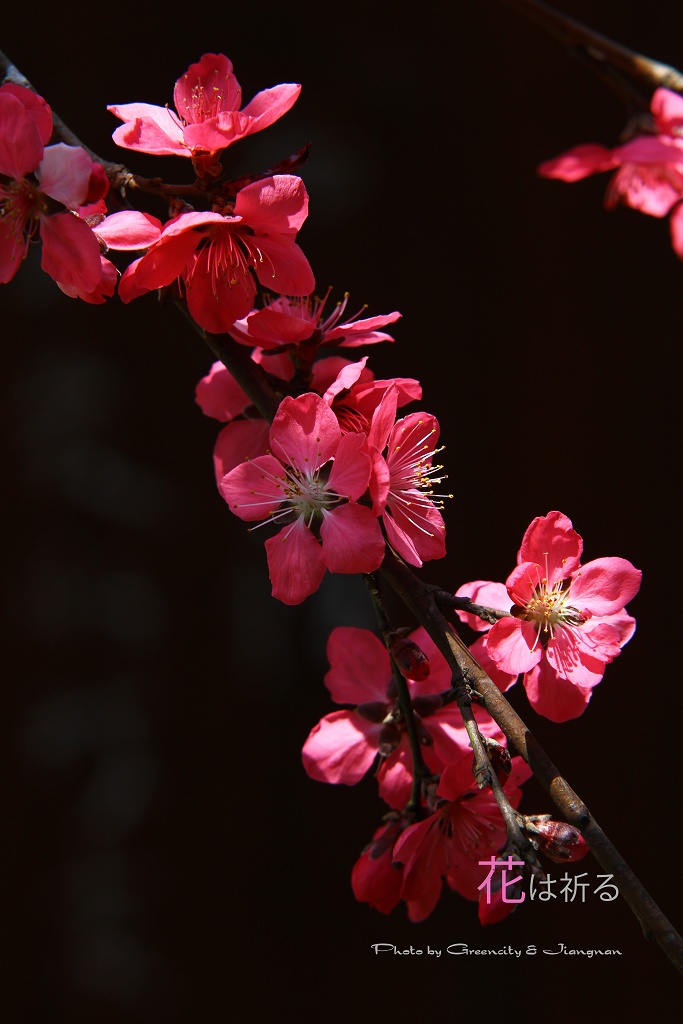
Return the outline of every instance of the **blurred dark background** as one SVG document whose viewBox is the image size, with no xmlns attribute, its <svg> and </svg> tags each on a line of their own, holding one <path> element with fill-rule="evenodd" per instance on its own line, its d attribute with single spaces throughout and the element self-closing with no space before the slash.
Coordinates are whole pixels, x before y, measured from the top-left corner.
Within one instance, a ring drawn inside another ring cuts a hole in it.
<svg viewBox="0 0 683 1024">
<path fill-rule="evenodd" d="M 332 577 L 305 604 L 289 609 L 270 599 L 262 535 L 249 536 L 215 491 L 211 457 L 216 427 L 194 404 L 194 388 L 212 357 L 179 314 L 149 296 L 126 308 L 115 299 L 98 308 L 66 298 L 40 270 L 36 251 L 0 295 L 6 487 L 4 540 L 3 930 L 7 944 L 0 1019 L 11 1024 L 203 1024 L 240 1020 L 364 1021 L 527 1012 L 535 1020 L 636 1020 L 679 1004 L 679 978 L 658 948 L 646 943 L 624 902 L 528 904 L 504 923 L 480 930 L 475 906 L 448 892 L 425 924 L 408 924 L 402 905 L 387 918 L 353 900 L 349 870 L 384 812 L 370 778 L 352 790 L 315 784 L 302 771 L 299 749 L 315 721 L 333 708 L 323 684 L 326 637 L 334 625 L 374 625 L 361 579 Z M 518 686 L 513 702 L 666 913 L 681 928 L 680 837 L 679 507 L 677 481 L 683 267 L 670 248 L 667 224 L 628 210 L 603 211 L 604 175 L 572 186 L 537 178 L 536 164 L 580 142 L 615 143 L 624 125 L 624 107 L 582 61 L 502 3 L 331 5 L 266 3 L 173 12 L 155 3 L 87 12 L 78 4 L 26 6 L 4 25 L 0 45 L 75 132 L 96 151 L 141 173 L 189 181 L 187 163 L 116 150 L 107 103 L 171 101 L 174 81 L 206 51 L 224 52 L 232 59 L 246 99 L 280 81 L 302 81 L 300 102 L 276 126 L 234 147 L 234 173 L 265 168 L 311 140 L 311 159 L 302 172 L 311 197 L 310 217 L 299 237 L 323 291 L 329 284 L 375 314 L 401 309 L 395 346 L 367 350 L 377 376 L 414 375 L 424 383 L 424 408 L 440 417 L 453 501 L 446 510 L 449 556 L 422 574 L 453 589 L 473 578 L 505 579 L 530 519 L 556 508 L 568 514 L 585 540 L 585 559 L 620 554 L 644 571 L 642 591 L 629 608 L 638 619 L 637 636 L 606 674 L 583 718 L 560 726 L 537 718 Z M 561 9 L 636 50 L 682 67 L 680 5 L 562 0 Z M 374 956 L 375 942 L 442 949 L 459 941 L 478 947 L 620 948 L 621 958 Z M 530 814 L 552 810 L 549 799 L 532 783 L 522 805 Z M 600 867 L 590 858 L 577 867 L 594 879 Z"/>
</svg>

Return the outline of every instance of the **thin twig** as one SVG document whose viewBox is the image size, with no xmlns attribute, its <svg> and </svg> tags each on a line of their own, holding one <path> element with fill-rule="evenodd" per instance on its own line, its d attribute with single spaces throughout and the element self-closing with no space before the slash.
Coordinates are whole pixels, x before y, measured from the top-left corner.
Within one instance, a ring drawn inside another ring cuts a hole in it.
<svg viewBox="0 0 683 1024">
<path fill-rule="evenodd" d="M 373 572 L 365 577 L 372 601 L 380 631 L 389 655 L 398 702 L 405 724 L 412 758 L 413 774 L 411 796 L 403 812 L 415 820 L 422 814 L 422 783 L 429 777 L 430 773 L 423 758 L 415 719 L 415 715 L 407 682 L 400 671 L 391 652 L 389 639 L 391 631 L 389 622 L 379 589 L 377 577 Z"/>
</svg>

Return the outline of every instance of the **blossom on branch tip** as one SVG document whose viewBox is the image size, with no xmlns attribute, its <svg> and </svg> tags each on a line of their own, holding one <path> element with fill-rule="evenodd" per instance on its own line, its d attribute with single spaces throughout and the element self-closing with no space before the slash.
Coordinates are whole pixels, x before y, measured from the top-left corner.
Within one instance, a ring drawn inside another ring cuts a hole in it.
<svg viewBox="0 0 683 1024">
<path fill-rule="evenodd" d="M 365 573 L 377 570 L 384 556 L 385 545 L 378 522 L 369 507 L 357 503 L 366 492 L 370 474 L 370 461 L 364 436 L 357 434 L 343 434 L 334 413 L 319 395 L 308 393 L 295 398 L 285 398 L 280 406 L 269 432 L 271 453 L 240 464 L 222 479 L 219 490 L 233 512 L 246 521 L 267 520 L 287 523 L 276 537 L 265 541 L 273 595 L 287 604 L 298 604 L 318 589 L 326 571 L 345 573 Z"/>
<path fill-rule="evenodd" d="M 678 93 L 659 87 L 653 94 L 651 102 L 651 133 L 636 135 L 613 149 L 593 144 L 578 146 L 555 158 L 544 162 L 538 167 L 538 173 L 545 177 L 575 182 L 593 174 L 611 170 L 616 171 L 609 184 L 605 199 L 606 206 L 611 209 L 620 202 L 643 213 L 660 218 L 670 213 L 670 227 L 673 247 L 677 255 L 683 259 L 683 98 Z"/>
<path fill-rule="evenodd" d="M 459 618 L 480 630 L 487 630 L 487 654 L 505 672 L 524 675 L 524 686 L 534 710 L 557 723 L 577 717 L 585 710 L 594 686 L 602 679 L 606 665 L 616 657 L 635 631 L 635 620 L 626 613 L 625 605 L 638 593 L 642 574 L 629 561 L 618 557 L 602 558 L 580 565 L 583 542 L 567 517 L 555 510 L 544 517 L 537 517 L 526 530 L 517 558 L 518 563 L 504 586 L 483 581 L 463 585 L 455 596 L 465 596 L 480 604 L 506 599 L 514 601 L 510 614 L 491 626 L 470 613 L 458 611 Z"/>
<path fill-rule="evenodd" d="M 77 214 L 78 208 L 103 198 L 108 189 L 108 181 L 101 166 L 92 160 L 83 148 L 60 143 L 46 147 L 52 132 L 52 115 L 46 102 L 30 90 L 8 82 L 0 88 L 0 174 L 9 180 L 0 182 L 0 283 L 7 283 L 14 277 L 27 253 L 29 243 L 39 232 L 42 245 L 42 269 L 54 279 L 66 294 L 100 302 L 102 294 L 112 294 L 105 279 L 109 272 L 102 263 L 99 243 L 89 224 Z"/>
<path fill-rule="evenodd" d="M 234 74 L 232 62 L 225 55 L 207 53 L 176 82 L 174 90 L 175 110 L 142 102 L 108 106 L 108 110 L 125 123 L 113 132 L 113 140 L 121 147 L 157 155 L 174 155 L 192 158 L 198 174 L 218 175 L 221 167 L 215 155 L 240 139 L 270 126 L 292 107 L 299 95 L 301 86 L 297 84 L 282 84 L 260 92 L 241 110 L 242 90 Z"/>
</svg>

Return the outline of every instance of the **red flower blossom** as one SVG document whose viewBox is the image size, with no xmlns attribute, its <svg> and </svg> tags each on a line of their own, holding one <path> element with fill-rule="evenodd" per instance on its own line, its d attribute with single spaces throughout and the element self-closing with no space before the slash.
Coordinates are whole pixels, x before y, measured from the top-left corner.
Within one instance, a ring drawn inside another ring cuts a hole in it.
<svg viewBox="0 0 683 1024">
<path fill-rule="evenodd" d="M 408 904 L 409 918 L 414 921 L 423 920 L 431 913 L 439 899 L 443 877 L 449 886 L 467 899 L 478 901 L 480 897 L 479 887 L 486 873 L 479 861 L 499 851 L 507 839 L 506 829 L 494 796 L 490 789 L 479 790 L 472 775 L 472 758 L 470 750 L 444 769 L 437 791 L 442 800 L 434 813 L 424 820 L 405 829 L 394 846 L 393 859 L 404 865 L 401 896 Z M 518 807 L 521 797 L 521 784 L 531 776 L 531 771 L 520 756 L 512 759 L 512 771 L 504 789 L 512 807 Z"/>
<path fill-rule="evenodd" d="M 233 210 L 227 214 L 210 211 L 183 213 L 161 227 L 160 222 L 146 215 L 115 214 L 98 226 L 98 233 L 111 248 L 131 249 L 149 245 L 146 253 L 127 267 L 119 284 L 119 295 L 125 303 L 145 293 L 169 285 L 179 278 L 184 283 L 189 311 L 196 322 L 209 333 L 223 333 L 252 308 L 257 287 L 252 272 L 263 286 L 292 295 L 307 294 L 315 287 L 310 264 L 294 240 L 308 213 L 308 195 L 301 179 L 291 175 L 277 175 L 248 185 L 237 194 Z M 157 232 L 154 238 L 147 240 L 155 224 Z"/>
<path fill-rule="evenodd" d="M 348 293 L 336 306 L 333 312 L 324 319 L 324 308 L 331 289 L 320 299 L 309 296 L 302 298 L 280 297 L 270 301 L 261 309 L 252 311 L 242 320 L 236 321 L 230 330 L 231 335 L 240 343 L 267 349 L 288 345 L 297 345 L 305 342 L 316 347 L 323 346 L 354 347 L 394 340 L 392 336 L 376 329 L 394 322 L 402 316 L 398 311 L 369 318 L 359 319 L 362 310 L 342 321 L 348 300 Z"/>
<path fill-rule="evenodd" d="M 232 62 L 224 54 L 206 54 L 176 82 L 174 92 L 175 112 L 169 108 L 143 103 L 133 103 L 109 106 L 108 110 L 126 123 L 113 132 L 114 141 L 121 147 L 158 155 L 174 155 L 192 158 L 199 173 L 217 174 L 215 154 L 242 138 L 268 127 L 290 109 L 300 94 L 300 84 L 284 84 L 259 92 L 241 111 L 242 94 L 240 85 L 234 75 Z"/>
<path fill-rule="evenodd" d="M 0 185 L 0 283 L 7 283 L 13 278 L 26 254 L 30 240 L 39 232 L 42 244 L 42 269 L 52 277 L 67 294 L 86 296 L 103 288 L 103 269 L 98 241 L 88 224 L 72 211 L 104 196 L 109 186 L 99 164 L 94 163 L 82 148 L 61 143 L 45 148 L 52 131 L 52 116 L 48 104 L 31 91 L 9 82 L 0 88 L 0 173 L 11 180 Z"/>
<path fill-rule="evenodd" d="M 559 723 L 579 716 L 585 709 L 595 685 L 602 679 L 606 665 L 616 657 L 635 631 L 635 620 L 626 613 L 625 606 L 638 591 L 642 574 L 623 558 L 607 557 L 580 565 L 583 542 L 566 516 L 556 510 L 534 520 L 525 533 L 517 558 L 518 564 L 504 585 L 479 581 L 462 586 L 456 596 L 468 596 L 477 603 L 505 607 L 506 597 L 514 602 L 511 615 L 503 618 L 491 627 L 469 613 L 457 612 L 461 619 L 480 630 L 488 630 L 487 653 L 503 672 L 524 674 L 524 683 L 530 702 L 537 712 Z"/>
<path fill-rule="evenodd" d="M 371 487 L 374 510 L 381 514 L 389 542 L 399 555 L 411 565 L 421 566 L 424 561 L 443 557 L 445 553 L 445 525 L 438 507 L 446 495 L 434 494 L 432 487 L 446 477 L 438 475 L 444 466 L 434 464 L 433 458 L 438 452 L 439 425 L 435 417 L 429 413 L 418 412 L 394 422 L 397 402 L 397 388 L 388 388 L 375 411 L 368 436 L 369 444 L 376 450 Z"/>
<path fill-rule="evenodd" d="M 593 144 L 578 146 L 559 156 L 540 165 L 538 171 L 542 176 L 572 182 L 603 171 L 616 170 L 608 188 L 605 203 L 610 208 L 620 202 L 648 215 L 662 218 L 671 212 L 670 226 L 673 247 L 679 257 L 683 258 L 683 142 L 681 135 L 683 125 L 683 97 L 667 89 L 659 88 L 653 94 L 651 104 L 653 134 L 641 134 L 613 149 Z"/>
<path fill-rule="evenodd" d="M 355 434 L 343 435 L 333 412 L 317 394 L 310 393 L 283 399 L 270 430 L 270 447 L 275 454 L 264 455 L 240 464 L 223 478 L 220 485 L 221 493 L 235 514 L 248 521 L 265 519 L 288 522 L 277 536 L 265 542 L 274 597 L 288 604 L 298 604 L 318 588 L 327 569 L 342 573 L 371 572 L 379 567 L 385 552 L 384 540 L 378 523 L 370 508 L 357 503 L 366 491 L 370 473 L 370 458 L 365 452 L 365 437 Z"/>
</svg>

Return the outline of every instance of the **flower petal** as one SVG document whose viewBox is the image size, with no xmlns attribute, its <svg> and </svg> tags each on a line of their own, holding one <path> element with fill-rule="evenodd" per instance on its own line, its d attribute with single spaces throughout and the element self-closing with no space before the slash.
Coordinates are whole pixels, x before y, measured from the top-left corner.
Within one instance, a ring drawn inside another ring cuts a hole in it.
<svg viewBox="0 0 683 1024">
<path fill-rule="evenodd" d="M 304 768 L 310 777 L 319 781 L 335 784 L 355 785 L 366 773 L 377 756 L 379 736 L 382 728 L 381 724 L 368 721 L 353 710 L 334 711 L 320 720 L 310 733 L 302 749 L 302 757 Z"/>
<path fill-rule="evenodd" d="M 291 108 L 298 98 L 302 87 L 298 84 L 288 83 L 283 83 L 257 93 L 247 105 L 243 108 L 242 113 L 252 119 L 247 135 L 261 130 L 272 124 Z"/>
<path fill-rule="evenodd" d="M 456 592 L 455 597 L 467 597 L 475 604 L 504 611 L 508 610 L 510 606 L 510 599 L 507 589 L 504 584 L 487 581 L 475 581 L 462 585 Z M 467 611 L 457 610 L 457 614 L 460 620 L 478 632 L 488 631 L 492 625 Z"/>
<path fill-rule="evenodd" d="M 272 515 L 284 501 L 285 476 L 282 465 L 272 455 L 262 455 L 253 460 L 241 463 L 228 473 L 220 482 L 219 489 L 221 494 L 233 513 L 245 521 L 254 521 L 264 519 Z"/>
<path fill-rule="evenodd" d="M 382 641 L 369 630 L 356 627 L 335 627 L 329 637 L 327 644 L 327 656 L 330 666 L 324 681 L 333 700 L 337 703 L 363 704 L 372 701 L 387 701 L 387 688 L 392 678 L 389 657 Z"/>
<path fill-rule="evenodd" d="M 235 214 L 242 217 L 259 234 L 284 234 L 295 235 L 306 219 L 308 212 L 308 195 L 302 179 L 294 175 L 276 175 L 250 184 L 238 192 L 235 202 Z M 300 294 L 309 294 L 313 288 Z"/>
<path fill-rule="evenodd" d="M 266 236 L 262 235 L 250 240 L 252 248 L 258 251 L 258 259 L 254 268 L 259 281 L 263 286 L 279 293 L 294 296 L 307 296 L 315 289 L 315 279 L 307 258 L 299 246 L 287 234 L 272 234 Z"/>
<path fill-rule="evenodd" d="M 366 446 L 365 436 L 361 434 L 349 433 L 342 436 L 336 451 L 326 490 L 330 492 L 336 492 L 351 501 L 357 501 L 363 495 L 367 488 L 371 470 L 371 459 L 365 450 Z"/>
<path fill-rule="evenodd" d="M 573 574 L 571 588 L 571 601 L 581 609 L 585 608 L 596 615 L 608 615 L 620 611 L 638 592 L 643 574 L 627 560 L 619 557 L 605 557 L 589 562 Z"/>
<path fill-rule="evenodd" d="M 20 100 L 10 92 L 0 90 L 0 124 L 3 128 L 0 132 L 0 173 L 15 179 L 22 178 L 37 167 L 43 155 L 43 143 L 39 129 L 30 112 Z"/>
<path fill-rule="evenodd" d="M 95 292 L 102 279 L 102 268 L 99 243 L 92 229 L 75 215 L 71 213 L 62 213 L 41 218 L 40 233 L 43 244 L 41 266 L 54 280 L 87 293 Z"/>
<path fill-rule="evenodd" d="M 542 658 L 542 649 L 540 644 L 536 644 L 536 630 L 532 623 L 523 622 L 516 618 L 510 617 L 499 620 L 488 633 L 488 653 L 502 671 L 512 674 L 527 672 Z"/>
<path fill-rule="evenodd" d="M 270 432 L 271 447 L 285 464 L 303 471 L 311 472 L 328 462 L 336 452 L 341 436 L 341 431 L 335 415 L 319 395 L 309 392 L 294 398 L 288 396 L 281 403 L 272 424 Z"/>
<path fill-rule="evenodd" d="M 322 548 L 300 517 L 295 524 L 283 528 L 278 535 L 266 541 L 266 549 L 273 596 L 288 605 L 297 605 L 317 590 L 325 574 L 326 569 L 322 554 Z"/>
<path fill-rule="evenodd" d="M 592 688 L 582 688 L 559 676 L 547 660 L 544 660 L 525 675 L 524 684 L 529 701 L 536 712 L 554 722 L 563 722 L 579 717 L 584 711 L 591 696 Z"/>
<path fill-rule="evenodd" d="M 191 157 L 190 151 L 184 143 L 183 128 L 168 108 L 144 103 L 132 103 L 120 105 L 111 105 L 106 108 L 126 123 L 118 127 L 113 133 L 112 138 L 118 146 L 156 155 L 173 155 Z"/>
<path fill-rule="evenodd" d="M 583 547 L 582 539 L 572 527 L 571 521 L 559 511 L 551 511 L 545 516 L 535 518 L 525 532 L 517 558 L 518 564 L 525 562 L 537 562 L 542 566 L 550 588 L 556 582 L 566 578 L 578 567 Z"/>
<path fill-rule="evenodd" d="M 568 182 L 575 182 L 595 173 L 599 173 L 617 167 L 619 162 L 613 158 L 611 151 L 602 146 L 593 144 L 588 144 L 575 147 L 557 157 L 543 163 L 536 169 L 542 177 L 559 179 Z"/>
<path fill-rule="evenodd" d="M 85 150 L 78 146 L 69 146 L 61 143 L 45 148 L 40 164 L 35 172 L 43 192 L 72 210 L 82 204 L 87 197 L 93 163 Z"/>
<path fill-rule="evenodd" d="M 112 214 L 99 223 L 96 228 L 96 233 L 109 248 L 123 251 L 130 250 L 134 251 L 148 248 L 160 239 L 162 228 L 161 221 L 149 214 L 133 210 L 125 210 Z"/>
<path fill-rule="evenodd" d="M 244 419 L 229 423 L 218 434 L 214 448 L 213 458 L 216 481 L 219 487 L 224 476 L 248 459 L 254 460 L 258 457 L 266 454 L 268 446 L 269 426 L 268 421 L 261 419 Z"/>
<path fill-rule="evenodd" d="M 340 573 L 366 573 L 375 571 L 380 565 L 386 552 L 384 539 L 377 519 L 369 508 L 355 504 L 344 504 L 331 512 L 323 511 L 324 518 L 320 531 L 325 562 L 330 571 Z"/>
</svg>

